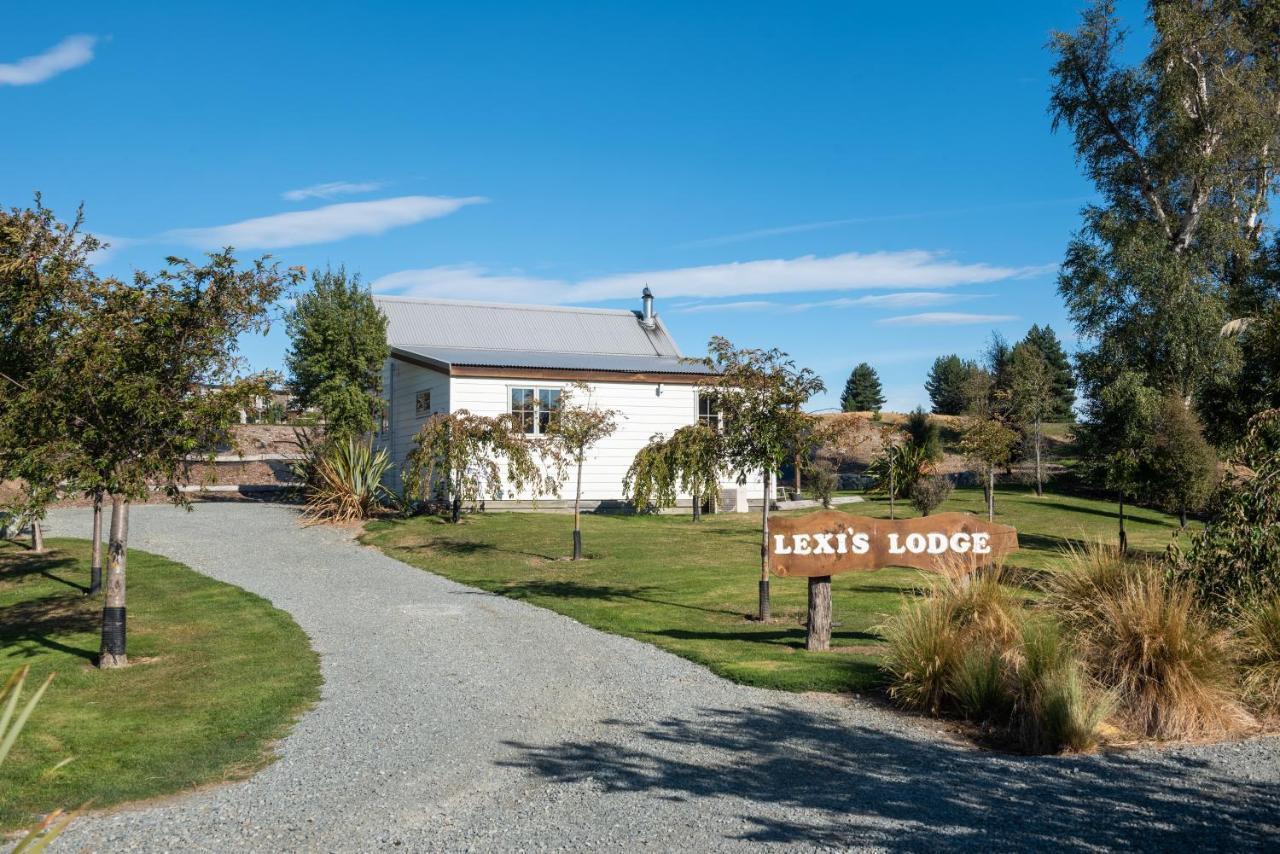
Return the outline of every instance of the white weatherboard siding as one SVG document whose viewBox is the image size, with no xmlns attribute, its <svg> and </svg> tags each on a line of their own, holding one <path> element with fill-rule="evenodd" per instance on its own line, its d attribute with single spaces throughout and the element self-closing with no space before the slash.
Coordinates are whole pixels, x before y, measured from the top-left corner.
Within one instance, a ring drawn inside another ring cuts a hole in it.
<svg viewBox="0 0 1280 854">
<path fill-rule="evenodd" d="M 697 388 L 691 384 L 660 384 L 654 383 L 613 382 L 588 383 L 590 406 L 618 411 L 617 431 L 588 452 L 583 475 L 583 499 L 593 501 L 616 501 L 623 497 L 623 479 L 637 452 L 657 433 L 668 435 L 679 427 L 694 423 L 697 419 Z M 513 379 L 454 377 L 451 382 L 450 402 L 453 412 L 461 409 L 487 416 L 509 412 L 510 388 L 570 388 L 565 382 L 538 382 Z M 576 486 L 576 472 L 570 472 L 561 488 L 562 499 L 572 499 Z M 758 499 L 763 491 L 758 475 L 746 487 L 749 498 Z M 725 478 L 724 488 L 738 488 L 733 478 Z M 522 493 L 511 497 L 524 500 L 532 497 Z"/>
<path fill-rule="evenodd" d="M 431 412 L 450 412 L 449 377 L 439 372 L 398 360 L 388 360 L 384 370 L 384 395 L 390 404 L 388 432 L 377 437 L 377 445 L 387 450 L 392 466 L 389 479 L 393 488 L 400 487 L 399 472 L 407 456 L 415 446 L 415 436 L 426 419 L 426 415 L 419 416 L 416 410 L 416 399 L 420 392 L 429 391 L 431 395 Z"/>
<path fill-rule="evenodd" d="M 600 382 L 588 384 L 590 405 L 618 411 L 617 431 L 590 451 L 584 466 L 583 499 L 590 502 L 622 500 L 623 479 L 635 456 L 656 432 L 669 436 L 676 428 L 697 422 L 697 388 L 689 384 L 662 383 L 658 383 Z M 394 468 L 388 478 L 390 486 L 399 488 L 399 469 L 414 446 L 414 439 L 426 416 L 419 417 L 415 407 L 418 393 L 431 391 L 431 412 L 466 410 L 475 414 L 493 416 L 508 413 L 511 388 L 556 388 L 567 391 L 569 382 L 490 378 L 454 377 L 394 358 L 384 370 L 384 390 L 390 404 L 389 429 L 377 437 L 377 446 L 386 448 Z M 561 486 L 561 501 L 572 500 L 576 486 L 576 471 L 570 471 Z M 749 480 L 745 488 L 749 499 L 755 503 L 762 494 L 762 481 L 757 475 Z M 528 501 L 534 497 L 527 493 L 516 494 L 505 488 L 503 500 Z M 725 489 L 739 489 L 734 478 L 726 476 L 721 486 Z M 552 502 L 552 497 L 543 496 L 541 501 Z"/>
</svg>

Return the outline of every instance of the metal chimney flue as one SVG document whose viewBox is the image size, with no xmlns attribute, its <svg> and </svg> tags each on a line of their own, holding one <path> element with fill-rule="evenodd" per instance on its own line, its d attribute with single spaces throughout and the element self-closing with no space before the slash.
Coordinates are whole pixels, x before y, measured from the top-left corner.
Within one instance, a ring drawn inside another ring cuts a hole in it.
<svg viewBox="0 0 1280 854">
<path fill-rule="evenodd" d="M 650 288 L 646 285 L 642 292 L 642 309 L 641 322 L 647 327 L 653 327 L 655 324 L 655 315 L 653 309 L 654 298 Z"/>
</svg>

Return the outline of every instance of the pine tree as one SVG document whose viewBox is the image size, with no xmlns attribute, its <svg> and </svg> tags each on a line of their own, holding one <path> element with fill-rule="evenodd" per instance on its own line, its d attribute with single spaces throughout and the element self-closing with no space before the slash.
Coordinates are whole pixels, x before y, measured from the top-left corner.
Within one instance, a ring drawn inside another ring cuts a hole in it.
<svg viewBox="0 0 1280 854">
<path fill-rule="evenodd" d="M 925 385 L 930 397 L 933 414 L 961 415 L 969 408 L 970 382 L 975 372 L 982 370 L 976 364 L 963 360 L 958 356 L 953 354 L 935 359 Z"/>
<path fill-rule="evenodd" d="M 1076 397 L 1076 378 L 1069 359 L 1051 326 L 1032 325 L 1021 343 L 1034 346 L 1046 360 L 1051 374 L 1054 402 L 1049 415 L 1049 420 L 1060 421 L 1068 421 L 1074 419 L 1073 409 Z"/>
<path fill-rule="evenodd" d="M 879 412 L 885 401 L 880 378 L 874 368 L 867 363 L 863 362 L 856 366 L 846 383 L 841 399 L 842 410 L 846 412 L 855 412 L 866 411 Z"/>
</svg>

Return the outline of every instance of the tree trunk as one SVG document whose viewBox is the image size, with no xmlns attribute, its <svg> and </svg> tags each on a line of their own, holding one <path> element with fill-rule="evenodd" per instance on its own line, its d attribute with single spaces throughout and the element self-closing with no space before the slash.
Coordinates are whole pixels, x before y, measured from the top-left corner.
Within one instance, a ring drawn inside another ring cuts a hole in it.
<svg viewBox="0 0 1280 854">
<path fill-rule="evenodd" d="M 582 560 L 582 543 L 580 523 L 580 507 L 583 464 L 583 459 L 581 455 L 578 460 L 574 508 L 573 555 L 573 560 Z"/>
<path fill-rule="evenodd" d="M 91 566 L 91 575 L 88 595 L 96 595 L 102 588 L 102 491 L 95 493 L 94 498 L 92 524 Z"/>
<path fill-rule="evenodd" d="M 832 621 L 831 576 L 822 576 L 808 578 L 808 620 L 806 642 L 806 649 L 810 651 L 828 651 L 830 644 Z"/>
<path fill-rule="evenodd" d="M 1043 497 L 1043 475 L 1041 446 L 1042 442 L 1041 429 L 1041 421 L 1038 413 L 1035 418 L 1034 433 L 1035 465 L 1036 471 L 1036 493 L 1038 497 Z"/>
<path fill-rule="evenodd" d="M 895 467 L 891 462 L 889 476 L 889 519 L 892 520 L 895 518 L 895 509 L 894 505 L 896 485 L 895 484 Z"/>
<path fill-rule="evenodd" d="M 797 454 L 794 461 L 795 470 L 794 473 L 794 485 L 797 500 L 800 496 L 802 491 L 801 468 L 801 455 Z"/>
<path fill-rule="evenodd" d="M 989 521 L 994 521 L 994 511 L 995 507 L 994 488 L 995 466 L 989 466 L 988 471 L 988 487 L 987 491 L 988 503 L 988 515 Z"/>
<path fill-rule="evenodd" d="M 1127 553 L 1127 533 L 1125 527 L 1124 500 L 1124 495 L 1122 491 L 1119 495 L 1118 507 L 1119 505 L 1119 549 L 1122 555 Z"/>
<path fill-rule="evenodd" d="M 458 481 L 453 491 L 451 505 L 451 523 L 458 524 L 460 520 L 462 505 L 462 479 L 463 473 L 459 470 Z"/>
<path fill-rule="evenodd" d="M 37 554 L 43 554 L 45 551 L 45 547 L 42 527 L 39 519 L 33 518 L 31 524 L 32 550 Z"/>
<path fill-rule="evenodd" d="M 770 606 L 770 581 L 769 577 L 770 567 L 769 538 L 769 512 L 771 475 L 765 474 L 764 481 L 762 516 L 761 562 L 761 575 L 758 587 L 758 619 L 762 622 L 767 622 L 771 619 Z"/>
<path fill-rule="evenodd" d="M 119 668 L 127 665 L 126 644 L 126 580 L 128 524 L 128 503 L 120 496 L 113 495 L 110 540 L 109 542 L 99 667 L 103 669 Z"/>
<path fill-rule="evenodd" d="M 1180 505 L 1178 514 L 1181 529 L 1186 530 L 1188 519 L 1186 505 Z"/>
<path fill-rule="evenodd" d="M 698 522 L 701 521 L 701 503 L 698 495 L 695 491 L 692 496 L 693 505 L 692 512 L 692 517 L 694 522 Z"/>
</svg>

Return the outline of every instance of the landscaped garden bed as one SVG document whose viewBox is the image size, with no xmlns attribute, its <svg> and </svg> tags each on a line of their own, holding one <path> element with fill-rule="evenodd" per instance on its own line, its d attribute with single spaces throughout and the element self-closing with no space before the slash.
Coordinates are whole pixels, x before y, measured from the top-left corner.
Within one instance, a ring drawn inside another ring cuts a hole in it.
<svg viewBox="0 0 1280 854">
<path fill-rule="evenodd" d="M 104 671 L 93 667 L 100 641 L 101 598 L 82 595 L 89 580 L 88 541 L 52 540 L 48 554 L 38 555 L 12 543 L 0 542 L 0 675 L 30 664 L 29 685 L 38 685 L 50 673 L 57 674 L 0 772 L 0 831 L 14 829 L 57 807 L 75 807 L 90 801 L 95 808 L 181 791 L 205 783 L 245 778 L 272 760 L 271 745 L 320 694 L 319 660 L 293 618 L 256 595 L 211 579 L 173 561 L 131 549 L 129 567 L 130 667 Z"/>
</svg>

